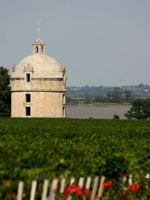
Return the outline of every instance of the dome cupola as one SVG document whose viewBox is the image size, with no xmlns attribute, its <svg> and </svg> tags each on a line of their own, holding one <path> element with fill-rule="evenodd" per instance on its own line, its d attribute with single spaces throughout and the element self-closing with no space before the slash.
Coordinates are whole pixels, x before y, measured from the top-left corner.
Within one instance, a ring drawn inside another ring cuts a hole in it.
<svg viewBox="0 0 150 200">
<path fill-rule="evenodd" d="M 36 39 L 32 45 L 32 51 L 33 55 L 36 54 L 45 54 L 45 44 L 43 40 L 37 39 L 37 41 Z"/>
</svg>

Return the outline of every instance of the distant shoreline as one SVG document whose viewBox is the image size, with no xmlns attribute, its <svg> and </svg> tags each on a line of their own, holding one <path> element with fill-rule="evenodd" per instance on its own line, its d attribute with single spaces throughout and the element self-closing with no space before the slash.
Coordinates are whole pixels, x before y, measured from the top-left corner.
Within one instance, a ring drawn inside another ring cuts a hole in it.
<svg viewBox="0 0 150 200">
<path fill-rule="evenodd" d="M 130 106 L 133 104 L 129 103 L 94 103 L 90 104 L 66 104 L 67 107 L 74 107 L 72 106 L 77 107 L 123 107 Z"/>
</svg>

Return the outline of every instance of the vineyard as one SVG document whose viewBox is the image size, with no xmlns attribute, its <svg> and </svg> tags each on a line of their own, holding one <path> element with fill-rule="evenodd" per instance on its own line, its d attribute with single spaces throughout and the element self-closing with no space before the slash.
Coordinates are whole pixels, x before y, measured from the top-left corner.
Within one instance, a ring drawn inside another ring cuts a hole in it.
<svg viewBox="0 0 150 200">
<path fill-rule="evenodd" d="M 111 120 L 89 119 L 20 119 L 0 118 L 0 184 L 3 185 L 0 189 L 0 197 L 9 190 L 14 190 L 17 186 L 18 180 L 23 180 L 25 181 L 34 179 L 43 180 L 46 178 L 75 176 L 75 177 L 92 175 L 91 176 L 100 175 L 98 176 L 104 175 L 109 179 L 115 179 L 118 175 L 120 173 L 144 176 L 150 172 L 150 120 Z"/>
</svg>

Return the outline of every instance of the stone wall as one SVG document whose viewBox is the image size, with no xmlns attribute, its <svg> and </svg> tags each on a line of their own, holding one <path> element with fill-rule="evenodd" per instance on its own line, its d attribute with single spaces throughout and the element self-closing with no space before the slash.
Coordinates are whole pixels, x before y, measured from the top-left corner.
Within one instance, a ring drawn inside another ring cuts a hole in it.
<svg viewBox="0 0 150 200">
<path fill-rule="evenodd" d="M 27 82 L 23 79 L 12 79 L 12 85 L 11 89 L 12 95 L 12 103 L 11 105 L 12 109 L 11 113 L 11 117 L 64 117 L 66 116 L 65 111 L 65 85 L 63 81 L 63 79 L 34 79 L 30 81 L 32 82 Z M 30 107 L 30 112 L 31 112 L 29 116 L 26 115 L 26 107 Z M 30 102 L 26 102 L 26 94 L 30 94 Z"/>
<path fill-rule="evenodd" d="M 65 110 L 64 112 L 65 106 L 65 96 L 64 98 L 65 93 L 63 92 L 12 92 L 12 108 L 11 117 L 54 117 L 65 117 Z M 30 107 L 31 108 L 31 112 L 30 116 L 26 116 L 26 107 Z M 30 94 L 31 98 L 31 100 L 30 102 L 26 102 L 26 94 Z"/>
</svg>

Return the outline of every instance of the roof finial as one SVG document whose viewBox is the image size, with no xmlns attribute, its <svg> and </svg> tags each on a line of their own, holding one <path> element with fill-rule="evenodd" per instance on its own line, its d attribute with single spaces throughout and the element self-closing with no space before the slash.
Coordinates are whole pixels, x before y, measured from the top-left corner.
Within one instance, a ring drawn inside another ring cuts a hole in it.
<svg viewBox="0 0 150 200">
<path fill-rule="evenodd" d="M 40 24 L 41 20 L 38 20 L 38 41 L 40 38 Z"/>
</svg>

